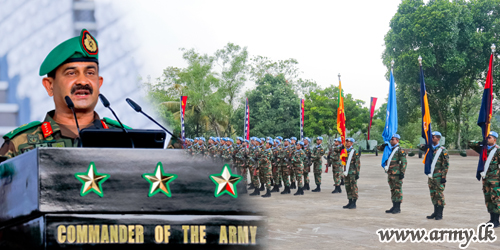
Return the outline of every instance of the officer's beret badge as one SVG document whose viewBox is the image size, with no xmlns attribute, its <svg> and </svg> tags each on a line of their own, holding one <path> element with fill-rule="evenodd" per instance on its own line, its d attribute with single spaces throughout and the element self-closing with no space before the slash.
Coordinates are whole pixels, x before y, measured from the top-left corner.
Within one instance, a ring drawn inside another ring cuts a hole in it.
<svg viewBox="0 0 500 250">
<path fill-rule="evenodd" d="M 89 31 L 85 30 L 82 30 L 81 38 L 81 42 L 82 46 L 86 52 L 90 55 L 97 55 L 98 53 L 98 46 L 96 41 Z"/>
</svg>

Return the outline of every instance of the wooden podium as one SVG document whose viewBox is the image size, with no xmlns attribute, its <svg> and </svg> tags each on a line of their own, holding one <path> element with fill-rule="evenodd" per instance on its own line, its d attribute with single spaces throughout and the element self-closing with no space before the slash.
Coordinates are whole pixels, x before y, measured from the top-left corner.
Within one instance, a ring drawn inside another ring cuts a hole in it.
<svg viewBox="0 0 500 250">
<path fill-rule="evenodd" d="M 249 202 L 247 195 L 238 194 L 244 189 L 244 182 L 236 183 L 236 197 L 225 194 L 216 197 L 218 185 L 211 179 L 210 175 L 222 175 L 224 165 L 205 158 L 193 158 L 180 150 L 138 149 L 58 148 L 38 148 L 0 164 L 0 249 L 101 249 L 118 246 L 122 249 L 164 249 L 170 247 L 189 249 L 258 249 L 265 247 L 264 238 L 266 233 L 264 213 Z M 170 180 L 162 187 L 160 181 L 148 181 L 147 175 L 154 180 Z"/>
</svg>

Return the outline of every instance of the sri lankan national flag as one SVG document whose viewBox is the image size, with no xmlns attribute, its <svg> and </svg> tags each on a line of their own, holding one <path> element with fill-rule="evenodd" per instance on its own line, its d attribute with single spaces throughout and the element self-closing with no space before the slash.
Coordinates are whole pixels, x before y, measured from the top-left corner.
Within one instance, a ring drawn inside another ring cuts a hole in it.
<svg viewBox="0 0 500 250">
<path fill-rule="evenodd" d="M 492 76 L 493 60 L 494 56 L 492 52 L 490 58 L 489 67 L 484 88 L 482 102 L 477 124 L 481 127 L 482 131 L 483 139 L 483 143 L 482 152 L 481 152 L 477 170 L 476 178 L 480 181 L 481 177 L 480 173 L 484 170 L 484 165 L 487 158 L 487 138 L 490 132 L 490 122 L 492 117 L 493 89 L 493 80 Z"/>
<path fill-rule="evenodd" d="M 433 151 L 431 151 L 432 147 L 432 140 L 431 121 L 427 95 L 424 78 L 424 73 L 421 65 L 420 68 L 420 78 L 421 88 L 420 92 L 421 96 L 422 124 L 422 136 L 425 140 L 425 154 L 423 162 L 424 164 L 424 172 L 426 175 L 430 174 L 431 168 L 433 157 Z"/>
<path fill-rule="evenodd" d="M 345 148 L 346 142 L 346 132 L 345 121 L 346 121 L 345 117 L 344 106 L 343 93 L 341 85 L 340 76 L 339 78 L 339 96 L 338 100 L 337 121 L 337 129 L 340 135 L 344 149 L 342 149 L 340 156 L 342 163 L 342 164 L 345 168 L 346 165 L 347 157 L 347 152 Z"/>
</svg>

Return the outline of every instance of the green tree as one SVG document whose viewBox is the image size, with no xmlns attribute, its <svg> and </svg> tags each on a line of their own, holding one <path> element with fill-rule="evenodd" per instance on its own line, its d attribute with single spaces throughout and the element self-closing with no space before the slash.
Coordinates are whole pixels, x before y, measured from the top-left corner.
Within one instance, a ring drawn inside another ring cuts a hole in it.
<svg viewBox="0 0 500 250">
<path fill-rule="evenodd" d="M 246 92 L 246 96 L 249 100 L 250 112 L 250 135 L 260 137 L 270 136 L 299 137 L 300 133 L 299 119 L 300 111 L 300 100 L 293 90 L 290 84 L 287 84 L 285 77 L 281 74 L 274 76 L 270 74 L 266 74 L 262 79 L 256 82 L 257 86 L 255 89 Z M 236 110 L 233 123 L 237 125 L 238 135 L 243 133 L 244 112 L 244 103 Z"/>
<path fill-rule="evenodd" d="M 304 134 L 310 136 L 326 135 L 333 136 L 338 135 L 337 126 L 338 92 L 339 94 L 338 86 L 331 86 L 325 89 L 317 89 L 306 95 L 305 101 Z M 351 135 L 359 131 L 363 133 L 367 133 L 367 126 L 369 122 L 369 109 L 361 106 L 365 103 L 364 102 L 353 98 L 351 94 L 346 94 L 344 91 L 344 107 L 346 118 L 346 129 L 349 130 Z"/>
<path fill-rule="evenodd" d="M 231 123 L 231 119 L 234 114 L 234 107 L 238 107 L 236 101 L 238 95 L 241 91 L 247 79 L 247 75 L 249 67 L 248 63 L 248 56 L 247 47 L 242 48 L 239 46 L 229 42 L 224 48 L 219 50 L 215 54 L 215 63 L 221 67 L 220 82 L 220 86 L 218 90 L 225 97 L 224 101 L 227 103 L 225 113 L 227 117 L 226 135 L 229 136 L 233 135 L 233 131 Z"/>
<path fill-rule="evenodd" d="M 470 119 L 464 119 L 464 113 L 465 101 L 469 99 L 476 93 L 478 84 L 483 84 L 491 51 L 490 46 L 500 41 L 500 0 L 473 0 L 469 1 L 461 0 L 450 1 L 446 0 L 431 0 L 426 4 L 421 0 L 403 0 L 390 23 L 391 28 L 385 37 L 385 51 L 382 56 L 384 64 L 390 69 L 390 62 L 393 58 L 396 62 L 394 71 L 397 87 L 398 111 L 399 125 L 403 127 L 408 124 L 417 122 L 420 118 L 414 110 L 420 108 L 419 77 L 418 55 L 422 55 L 425 74 L 425 79 L 432 119 L 434 128 L 438 128 L 448 138 L 454 137 L 455 144 L 458 148 L 464 142 L 462 134 L 464 129 L 469 126 Z M 499 73 L 495 77 L 496 82 L 500 81 Z M 496 93 L 500 93 L 497 87 Z"/>
</svg>

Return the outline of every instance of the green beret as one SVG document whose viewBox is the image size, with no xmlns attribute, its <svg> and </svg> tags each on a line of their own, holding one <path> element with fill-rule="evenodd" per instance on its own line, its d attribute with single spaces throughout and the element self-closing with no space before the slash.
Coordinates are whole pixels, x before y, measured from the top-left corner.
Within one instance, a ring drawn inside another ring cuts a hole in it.
<svg viewBox="0 0 500 250">
<path fill-rule="evenodd" d="M 65 41 L 54 48 L 47 56 L 41 65 L 39 73 L 40 76 L 46 75 L 61 65 L 67 63 L 71 62 L 86 61 L 94 62 L 98 63 L 98 44 L 96 39 L 85 29 L 83 29 L 79 37 L 74 37 Z"/>
</svg>

